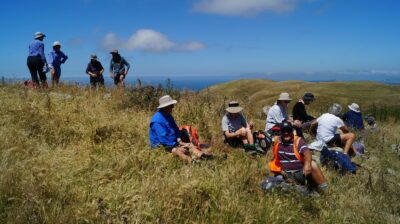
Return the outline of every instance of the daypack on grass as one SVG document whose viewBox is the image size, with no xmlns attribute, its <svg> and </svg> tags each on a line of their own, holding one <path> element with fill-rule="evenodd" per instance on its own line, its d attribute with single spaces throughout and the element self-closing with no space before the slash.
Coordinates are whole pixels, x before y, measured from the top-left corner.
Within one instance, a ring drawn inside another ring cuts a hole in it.
<svg viewBox="0 0 400 224">
<path fill-rule="evenodd" d="M 321 164 L 326 166 L 331 167 L 337 170 L 342 174 L 343 174 L 347 173 L 345 172 L 356 173 L 357 168 L 355 164 L 351 161 L 349 157 L 341 152 L 330 150 L 326 147 L 323 147 L 321 151 L 320 152 L 320 160 Z"/>
<path fill-rule="evenodd" d="M 180 126 L 179 129 L 181 133 L 181 140 L 186 143 L 191 143 L 196 146 L 200 146 L 199 139 L 198 135 L 195 128 L 191 126 Z"/>
<path fill-rule="evenodd" d="M 258 131 L 253 133 L 254 143 L 257 148 L 258 146 L 258 149 L 264 151 L 262 152 L 267 153 L 268 149 L 270 148 L 272 143 L 272 139 L 270 138 L 268 134 L 261 130 Z"/>
</svg>

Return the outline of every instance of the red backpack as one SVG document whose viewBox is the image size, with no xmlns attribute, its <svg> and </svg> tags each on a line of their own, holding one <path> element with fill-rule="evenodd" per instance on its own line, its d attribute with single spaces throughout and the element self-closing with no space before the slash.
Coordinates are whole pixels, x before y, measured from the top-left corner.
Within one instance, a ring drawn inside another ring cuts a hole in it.
<svg viewBox="0 0 400 224">
<path fill-rule="evenodd" d="M 181 139 L 182 141 L 187 143 L 191 143 L 196 146 L 198 146 L 200 145 L 199 140 L 199 138 L 195 128 L 191 126 L 180 126 L 179 129 L 181 133 Z"/>
</svg>

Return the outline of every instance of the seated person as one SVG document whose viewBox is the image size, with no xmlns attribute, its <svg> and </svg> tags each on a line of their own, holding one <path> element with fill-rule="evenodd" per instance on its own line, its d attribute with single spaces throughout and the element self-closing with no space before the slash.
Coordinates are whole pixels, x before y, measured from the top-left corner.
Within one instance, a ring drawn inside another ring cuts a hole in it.
<svg viewBox="0 0 400 224">
<path fill-rule="evenodd" d="M 269 168 L 272 173 L 276 175 L 282 175 L 287 182 L 293 182 L 301 185 L 305 185 L 306 179 L 309 180 L 312 185 L 318 188 L 318 191 L 322 191 L 327 188 L 327 184 L 322 172 L 315 161 L 312 161 L 312 154 L 303 138 L 294 135 L 294 130 L 292 126 L 289 122 L 285 121 L 281 125 L 281 136 L 274 137 L 273 152 L 273 158 L 269 163 Z"/>
<path fill-rule="evenodd" d="M 342 117 L 343 120 L 347 126 L 353 129 L 358 130 L 362 130 L 364 129 L 363 118 L 360 109 L 359 105 L 355 103 L 350 104 L 352 105 L 348 105 L 349 111 L 345 113 Z"/>
<path fill-rule="evenodd" d="M 212 155 L 206 154 L 199 149 L 195 146 L 190 143 L 185 143 L 181 141 L 181 134 L 177 125 L 171 113 L 177 101 L 172 99 L 169 95 L 165 95 L 159 99 L 159 103 L 158 110 L 151 119 L 149 132 L 151 147 L 154 148 L 163 147 L 166 151 L 178 156 L 183 160 L 190 163 L 194 161 L 193 160 L 190 154 L 193 154 L 194 157 L 198 159 L 211 159 Z"/>
<path fill-rule="evenodd" d="M 266 121 L 266 124 L 265 131 L 270 132 L 271 129 L 275 126 L 279 127 L 279 124 L 286 120 L 288 121 L 289 119 L 287 109 L 288 109 L 288 105 L 292 99 L 290 98 L 289 94 L 284 92 L 285 93 L 281 93 L 275 105 L 274 105 L 269 109 Z"/>
<path fill-rule="evenodd" d="M 356 137 L 354 133 L 349 132 L 348 127 L 344 123 L 338 116 L 343 108 L 338 104 L 334 104 L 330 108 L 328 113 L 323 114 L 312 123 L 311 128 L 313 130 L 317 129 L 317 137 L 316 135 L 317 140 L 321 141 L 329 145 L 334 145 L 339 147 L 343 147 L 343 153 L 347 155 L 351 149 L 355 154 L 354 148 L 353 150 L 352 145 Z M 336 132 L 339 128 L 343 133 L 338 135 Z"/>
<path fill-rule="evenodd" d="M 222 123 L 221 125 L 226 142 L 233 147 L 237 147 L 246 144 L 254 144 L 254 139 L 252 134 L 251 129 L 253 125 L 251 121 L 248 123 L 241 112 L 244 109 L 238 105 L 240 104 L 236 101 L 231 101 L 226 109 L 227 113 L 222 119 Z"/>
<path fill-rule="evenodd" d="M 308 130 L 310 130 L 309 129 L 311 125 L 311 121 L 315 119 L 315 118 L 307 114 L 305 107 L 307 105 L 311 104 L 315 99 L 314 95 L 311 93 L 307 92 L 294 106 L 292 111 L 293 115 L 294 125 L 296 130 L 297 136 L 302 137 L 304 138 L 303 133 L 303 129 Z"/>
</svg>

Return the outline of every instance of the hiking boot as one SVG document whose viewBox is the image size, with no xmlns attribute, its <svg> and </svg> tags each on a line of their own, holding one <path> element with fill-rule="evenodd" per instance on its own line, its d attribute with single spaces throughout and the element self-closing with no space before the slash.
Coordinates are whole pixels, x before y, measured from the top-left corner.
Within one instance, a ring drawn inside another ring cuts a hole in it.
<svg viewBox="0 0 400 224">
<path fill-rule="evenodd" d="M 214 158 L 214 156 L 210 154 L 205 154 L 203 153 L 200 158 L 200 159 L 205 160 L 213 160 Z"/>
</svg>

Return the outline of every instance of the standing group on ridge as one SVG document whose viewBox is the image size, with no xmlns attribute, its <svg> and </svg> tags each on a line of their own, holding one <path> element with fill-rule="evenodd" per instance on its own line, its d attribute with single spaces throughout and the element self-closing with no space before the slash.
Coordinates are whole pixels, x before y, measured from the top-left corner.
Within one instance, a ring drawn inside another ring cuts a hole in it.
<svg viewBox="0 0 400 224">
<path fill-rule="evenodd" d="M 48 54 L 48 58 L 46 60 L 45 51 L 45 47 L 43 41 L 46 35 L 41 32 L 36 32 L 34 35 L 34 39 L 29 45 L 27 61 L 27 65 L 31 75 L 31 80 L 30 85 L 35 88 L 41 86 L 46 89 L 48 85 L 46 73 L 50 71 L 52 83 L 53 87 L 59 85 L 61 74 L 61 65 L 67 61 L 68 57 L 61 49 L 61 44 L 58 40 L 53 43 L 53 50 Z M 130 64 L 120 55 L 117 49 L 113 49 L 110 53 L 112 56 L 109 68 L 110 76 L 113 80 L 115 85 L 121 87 L 126 86 L 124 81 L 130 69 Z M 86 74 L 90 75 L 90 83 L 92 87 L 96 88 L 96 86 L 104 86 L 104 79 L 103 75 L 104 69 L 101 63 L 97 59 L 97 54 L 92 54 L 86 69 Z M 25 82 L 26 86 L 29 83 Z"/>
</svg>

